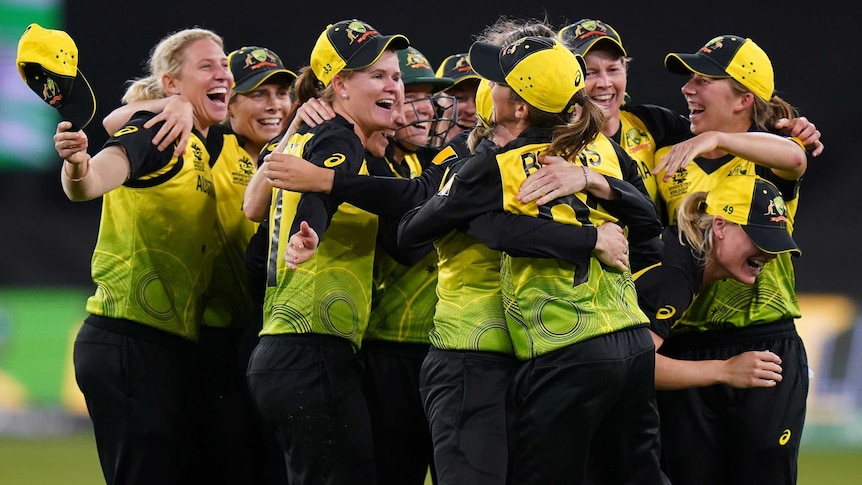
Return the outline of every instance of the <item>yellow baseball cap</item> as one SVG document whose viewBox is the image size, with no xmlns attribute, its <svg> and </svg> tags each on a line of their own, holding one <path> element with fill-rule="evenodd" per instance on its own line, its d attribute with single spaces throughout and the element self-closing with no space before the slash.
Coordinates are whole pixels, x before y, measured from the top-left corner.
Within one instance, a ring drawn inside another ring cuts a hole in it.
<svg viewBox="0 0 862 485">
<path fill-rule="evenodd" d="M 488 128 L 491 126 L 491 120 L 493 112 L 493 102 L 491 94 L 491 86 L 489 81 L 481 79 L 475 97 L 476 113 L 478 121 L 485 127 Z"/>
<path fill-rule="evenodd" d="M 758 248 L 767 253 L 774 254 L 790 252 L 797 256 L 801 255 L 801 251 L 789 232 L 787 211 L 783 197 L 774 184 L 756 175 L 733 175 L 725 178 L 708 192 L 705 202 L 705 212 L 714 216 L 720 216 L 728 221 L 739 225 Z"/>
<path fill-rule="evenodd" d="M 65 31 L 46 29 L 35 23 L 28 26 L 19 40 L 16 63 L 20 75 L 30 88 L 44 101 L 58 110 L 63 120 L 72 122 L 73 130 L 83 129 L 94 118 L 96 107 L 95 96 L 89 83 L 78 68 L 78 48 L 70 37 Z"/>
<path fill-rule="evenodd" d="M 378 60 L 384 51 L 390 48 L 397 51 L 409 47 L 409 40 L 404 36 L 400 34 L 384 36 L 366 22 L 355 19 L 330 24 L 320 35 L 312 51 L 310 64 L 312 70 L 316 76 L 325 86 L 329 85 L 333 77 L 344 69 L 355 70 L 366 68 Z"/>
<path fill-rule="evenodd" d="M 529 36 L 503 47 L 488 43 L 476 42 L 471 46 L 469 53 L 469 62 L 475 72 L 484 78 L 510 87 L 528 103 L 536 108 L 549 113 L 561 113 L 566 110 L 573 95 L 584 88 L 584 81 L 586 68 L 582 57 L 571 52 L 557 40 L 547 37 Z"/>
<path fill-rule="evenodd" d="M 752 40 L 741 36 L 725 34 L 712 39 L 703 47 L 693 54 L 671 53 L 666 56 L 664 62 L 667 69 L 673 73 L 687 75 L 694 73 L 707 77 L 718 78 L 731 78 L 739 82 L 757 96 L 768 102 L 772 99 L 774 90 L 774 73 L 772 64 L 765 52 Z"/>
</svg>

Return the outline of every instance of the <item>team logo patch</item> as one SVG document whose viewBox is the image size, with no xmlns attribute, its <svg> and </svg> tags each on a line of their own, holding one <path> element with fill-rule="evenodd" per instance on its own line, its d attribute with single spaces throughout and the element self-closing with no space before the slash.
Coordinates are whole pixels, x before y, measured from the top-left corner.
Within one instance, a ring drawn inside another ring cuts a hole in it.
<svg viewBox="0 0 862 485">
<path fill-rule="evenodd" d="M 630 128 L 632 129 L 627 130 L 625 137 L 627 142 L 631 145 L 640 145 L 642 138 L 646 136 L 645 134 L 634 128 Z"/>
<path fill-rule="evenodd" d="M 575 35 L 580 41 L 593 36 L 609 36 L 608 32 L 604 25 L 600 24 L 594 20 L 589 20 L 578 25 L 575 30 Z"/>
<path fill-rule="evenodd" d="M 468 61 L 467 57 L 462 57 L 458 59 L 455 65 L 455 71 L 461 73 L 470 71 L 471 67 Z"/>
<path fill-rule="evenodd" d="M 268 67 L 278 68 L 275 58 L 269 56 L 265 49 L 256 49 L 247 54 L 243 68 L 244 69 L 249 69 L 253 71 L 261 68 Z"/>
<path fill-rule="evenodd" d="M 768 205 L 767 212 L 763 215 L 769 216 L 769 220 L 773 222 L 780 222 L 787 221 L 786 213 L 786 208 L 784 200 L 781 196 L 777 196 L 770 200 Z"/>
<path fill-rule="evenodd" d="M 59 88 L 56 83 L 52 78 L 48 77 L 47 76 L 46 81 L 43 85 L 42 96 L 43 100 L 53 107 L 57 107 L 62 104 L 63 96 L 60 92 Z"/>
<path fill-rule="evenodd" d="M 335 167 L 341 164 L 346 160 L 346 156 L 342 154 L 338 153 L 339 154 L 334 154 L 325 160 L 324 159 L 323 165 L 330 168 Z"/>
<path fill-rule="evenodd" d="M 360 44 L 370 37 L 375 37 L 379 35 L 378 31 L 368 29 L 366 25 L 358 21 L 352 21 L 346 28 L 345 32 L 349 40 L 349 44 L 355 43 Z"/>
<path fill-rule="evenodd" d="M 705 46 L 699 50 L 707 54 L 710 54 L 716 50 L 723 47 L 724 36 L 718 36 L 709 41 Z"/>
<path fill-rule="evenodd" d="M 507 55 L 511 55 L 515 53 L 522 44 L 527 41 L 527 38 L 523 38 L 518 40 L 505 49 L 502 54 L 503 56 Z"/>
<path fill-rule="evenodd" d="M 419 53 L 414 51 L 410 51 L 407 56 L 406 62 L 408 66 L 412 69 L 432 69 L 427 59 L 423 55 Z"/>
</svg>

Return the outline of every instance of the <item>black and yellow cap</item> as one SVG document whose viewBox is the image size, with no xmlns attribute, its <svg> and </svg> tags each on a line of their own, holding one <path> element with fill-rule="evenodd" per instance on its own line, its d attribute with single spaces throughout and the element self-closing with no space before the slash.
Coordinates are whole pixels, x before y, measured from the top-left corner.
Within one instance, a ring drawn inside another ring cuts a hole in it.
<svg viewBox="0 0 862 485">
<path fill-rule="evenodd" d="M 584 88 L 586 68 L 582 57 L 573 53 L 555 39 L 546 37 L 530 36 L 518 40 L 510 45 L 502 47 L 490 43 L 477 42 L 472 45 L 469 54 L 469 61 L 473 69 L 482 77 L 494 82 L 507 85 L 532 106 L 548 113 L 561 113 L 566 110 L 573 95 Z"/>
<path fill-rule="evenodd" d="M 708 192 L 705 202 L 705 212 L 714 216 L 720 216 L 728 221 L 739 225 L 757 247 L 766 253 L 775 254 L 790 252 L 797 256 L 801 255 L 801 251 L 791 235 L 788 223 L 787 209 L 783 198 L 776 186 L 767 180 L 755 175 L 733 175 L 725 178 Z"/>
<path fill-rule="evenodd" d="M 432 91 L 436 93 L 449 87 L 455 82 L 451 79 L 446 77 L 437 77 L 428 60 L 420 51 L 411 46 L 411 47 L 397 51 L 402 80 L 405 86 L 417 84 L 430 84 L 432 87 Z"/>
<path fill-rule="evenodd" d="M 20 75 L 27 84 L 40 98 L 58 111 L 63 120 L 71 122 L 74 130 L 79 130 L 87 126 L 94 117 L 96 108 L 95 96 L 89 83 L 78 67 L 79 56 L 77 46 L 65 31 L 46 29 L 34 23 L 28 26 L 19 40 L 16 63 Z"/>
<path fill-rule="evenodd" d="M 491 93 L 492 89 L 490 82 L 484 79 L 480 79 L 475 98 L 476 115 L 479 122 L 486 128 L 490 128 L 492 123 L 493 107 L 493 102 Z"/>
<path fill-rule="evenodd" d="M 559 30 L 557 36 L 560 41 L 576 54 L 585 55 L 589 52 L 589 50 L 599 43 L 613 45 L 624 58 L 628 55 L 623 45 L 621 38 L 614 28 L 600 20 L 590 19 L 583 19 L 575 23 L 566 26 Z"/>
<path fill-rule="evenodd" d="M 774 88 L 774 73 L 772 64 L 765 52 L 751 39 L 735 35 L 725 34 L 712 39 L 703 47 L 693 54 L 671 53 L 665 57 L 664 64 L 669 71 L 678 74 L 689 75 L 693 73 L 712 78 L 731 78 L 739 82 L 757 96 L 768 102 L 772 99 Z"/>
<path fill-rule="evenodd" d="M 399 50 L 409 48 L 409 40 L 404 36 L 400 34 L 384 36 L 366 22 L 355 19 L 330 24 L 320 35 L 312 51 L 310 64 L 312 70 L 316 76 L 325 86 L 329 85 L 333 77 L 344 69 L 355 70 L 366 68 L 378 60 L 384 51 L 388 49 Z"/>
<path fill-rule="evenodd" d="M 436 71 L 436 76 L 441 77 L 448 78 L 453 80 L 453 86 L 463 81 L 472 79 L 479 80 L 481 78 L 472 68 L 468 60 L 468 53 L 459 53 L 446 57 Z"/>
<path fill-rule="evenodd" d="M 274 76 L 280 75 L 285 78 L 286 84 L 290 84 L 297 77 L 295 73 L 285 68 L 279 56 L 267 48 L 256 46 L 246 46 L 231 52 L 228 56 L 229 68 L 234 78 L 233 92 L 243 94 L 253 91 L 266 81 Z"/>
</svg>

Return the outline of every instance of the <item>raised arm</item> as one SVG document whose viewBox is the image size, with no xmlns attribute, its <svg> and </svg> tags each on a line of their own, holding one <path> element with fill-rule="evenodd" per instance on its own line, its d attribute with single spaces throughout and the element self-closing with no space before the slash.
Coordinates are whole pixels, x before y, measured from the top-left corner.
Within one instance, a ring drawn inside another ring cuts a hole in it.
<svg viewBox="0 0 862 485">
<path fill-rule="evenodd" d="M 298 192 L 314 192 L 329 193 L 335 171 L 317 166 L 301 158 L 283 153 L 290 138 L 303 124 L 313 127 L 327 120 L 334 118 L 335 114 L 330 105 L 315 98 L 311 98 L 300 106 L 296 114 L 277 145 L 269 144 L 260 155 L 261 164 L 244 192 L 243 210 L 246 217 L 256 222 L 260 222 L 268 216 L 273 187 Z"/>
<path fill-rule="evenodd" d="M 69 199 L 73 201 L 85 201 L 94 199 L 101 196 L 125 182 L 128 178 L 130 173 L 130 165 L 124 149 L 119 146 L 108 146 L 92 157 L 87 153 L 88 141 L 86 134 L 82 131 L 68 131 L 71 127 L 71 123 L 64 121 L 59 123 L 54 137 L 55 149 L 63 160 L 61 171 L 61 180 L 64 191 Z"/>
<path fill-rule="evenodd" d="M 658 162 L 652 172 L 656 175 L 664 171 L 663 180 L 667 181 L 679 170 L 686 167 L 694 158 L 716 151 L 730 153 L 770 169 L 779 177 L 786 180 L 796 180 L 802 177 L 807 168 L 807 156 L 802 146 L 791 139 L 770 133 L 758 132 L 739 132 L 729 133 L 714 131 L 708 131 L 677 144 Z"/>
</svg>

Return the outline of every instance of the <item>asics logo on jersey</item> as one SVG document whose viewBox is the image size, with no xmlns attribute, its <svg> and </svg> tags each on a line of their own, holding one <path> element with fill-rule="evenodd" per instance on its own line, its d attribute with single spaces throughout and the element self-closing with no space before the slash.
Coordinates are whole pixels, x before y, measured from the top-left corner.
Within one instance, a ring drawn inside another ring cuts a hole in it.
<svg viewBox="0 0 862 485">
<path fill-rule="evenodd" d="M 668 319 L 672 317 L 676 314 L 676 308 L 670 305 L 666 305 L 659 309 L 656 313 L 656 318 L 661 320 Z"/>
<path fill-rule="evenodd" d="M 789 441 L 791 437 L 791 432 L 789 429 L 785 429 L 782 433 L 779 438 L 779 445 L 783 446 L 786 445 Z"/>
<path fill-rule="evenodd" d="M 114 137 L 118 137 L 129 134 L 134 133 L 138 131 L 138 127 L 134 126 L 127 126 L 117 131 L 113 134 Z"/>
<path fill-rule="evenodd" d="M 335 154 L 323 161 L 323 165 L 326 167 L 335 167 L 341 164 L 346 160 L 346 156 L 342 154 Z"/>
</svg>

